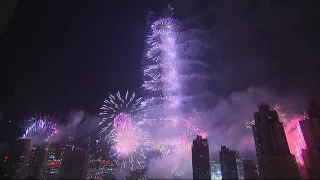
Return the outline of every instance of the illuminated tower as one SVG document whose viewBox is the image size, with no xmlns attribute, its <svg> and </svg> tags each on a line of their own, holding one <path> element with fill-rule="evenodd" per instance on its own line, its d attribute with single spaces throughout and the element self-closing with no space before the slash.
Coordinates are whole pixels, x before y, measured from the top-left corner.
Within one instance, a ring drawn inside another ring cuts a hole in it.
<svg viewBox="0 0 320 180">
<path fill-rule="evenodd" d="M 221 169 L 222 179 L 238 179 L 238 174 L 237 163 L 236 158 L 235 151 L 233 151 L 229 150 L 226 146 L 221 146 L 221 150 L 219 154 L 220 155 L 220 159 Z"/>
<path fill-rule="evenodd" d="M 297 164 L 294 156 L 290 152 L 283 125 L 279 120 L 279 117 L 277 111 L 269 109 L 269 106 L 264 104 L 259 106 L 259 112 L 254 113 L 255 124 L 252 127 L 256 149 L 256 153 L 258 162 L 258 167 L 259 175 L 261 179 L 300 179 L 300 176 Z"/>
<path fill-rule="evenodd" d="M 193 175 L 193 179 L 210 180 L 211 178 L 210 162 L 209 151 L 208 141 L 207 139 L 203 139 L 201 135 L 200 137 L 199 134 L 195 140 L 193 140 L 192 151 L 192 159 Z"/>
<path fill-rule="evenodd" d="M 302 155 L 305 163 L 305 167 L 307 171 L 308 177 L 312 179 L 320 179 L 320 121 L 320 109 L 318 103 L 315 101 L 311 101 L 309 102 L 308 113 L 308 119 L 303 120 L 299 122 L 301 129 L 306 145 L 307 149 L 304 149 Z"/>
</svg>

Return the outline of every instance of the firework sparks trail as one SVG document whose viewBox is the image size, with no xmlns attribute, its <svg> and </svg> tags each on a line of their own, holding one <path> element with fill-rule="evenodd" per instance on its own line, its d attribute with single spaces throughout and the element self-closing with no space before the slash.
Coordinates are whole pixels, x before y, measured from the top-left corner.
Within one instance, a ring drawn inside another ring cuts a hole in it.
<svg viewBox="0 0 320 180">
<path fill-rule="evenodd" d="M 147 133 L 142 130 L 139 126 L 140 121 L 135 122 L 132 120 L 139 120 L 143 117 L 140 117 L 138 112 L 143 109 L 144 106 L 141 103 L 141 98 L 136 97 L 135 92 L 130 96 L 128 90 L 123 98 L 119 92 L 115 95 L 109 95 L 109 98 L 105 100 L 102 109 L 101 107 L 102 112 L 99 114 L 103 116 L 102 121 L 98 124 L 103 126 L 100 133 L 106 134 L 105 139 L 111 147 L 110 151 L 112 155 L 112 157 L 116 159 L 117 164 L 121 164 L 121 168 L 134 168 L 134 165 L 142 163 L 146 158 L 144 152 L 149 150 L 150 142 L 147 137 Z"/>
<path fill-rule="evenodd" d="M 252 127 L 255 123 L 255 121 L 253 120 L 249 122 L 246 122 L 246 126 L 245 124 L 246 129 L 252 129 Z"/>
<path fill-rule="evenodd" d="M 192 143 L 192 141 L 196 135 L 201 135 L 202 137 L 206 137 L 206 133 L 200 129 L 196 123 L 196 118 L 192 117 L 187 118 L 189 119 L 184 120 L 184 124 L 179 128 L 184 130 L 180 133 L 182 133 L 180 136 L 167 139 L 154 143 L 154 148 L 160 151 L 163 155 L 176 154 L 184 152 L 191 149 Z"/>
<path fill-rule="evenodd" d="M 132 119 L 129 115 L 124 113 L 119 113 L 114 119 L 114 126 L 110 133 L 106 137 L 106 138 L 111 146 L 111 153 L 113 154 L 110 156 L 116 158 L 116 163 L 120 163 L 122 168 L 128 168 L 133 169 L 135 164 L 140 165 L 146 158 L 144 152 L 149 150 L 150 142 L 147 138 L 147 133 L 144 132 L 139 126 L 135 125 Z"/>
<path fill-rule="evenodd" d="M 41 117 L 37 118 L 32 118 L 27 121 L 26 122 L 24 135 L 23 133 L 22 138 L 30 138 L 35 143 L 41 143 L 48 140 L 54 135 L 58 133 L 57 126 L 56 124 L 49 121 L 48 122 L 48 117 Z"/>
<path fill-rule="evenodd" d="M 145 99 L 143 103 L 148 107 L 150 114 L 150 109 L 161 108 L 166 108 L 165 116 L 169 118 L 172 114 L 176 115 L 181 101 L 181 86 L 182 86 L 180 78 L 181 76 L 180 72 L 181 60 L 179 56 L 177 40 L 178 32 L 178 28 L 177 21 L 171 17 L 171 15 L 157 20 L 152 23 L 150 27 L 151 31 L 149 36 L 147 36 L 146 43 L 146 48 L 143 72 L 145 79 L 141 87 L 148 93 L 154 94 L 150 97 Z M 168 11 L 172 12 L 173 8 L 169 7 Z M 162 118 L 165 120 L 168 118 Z"/>
<path fill-rule="evenodd" d="M 125 113 L 133 117 L 134 117 L 138 116 L 137 112 L 143 108 L 142 104 L 141 103 L 141 97 L 136 97 L 135 93 L 131 94 L 130 96 L 128 90 L 123 98 L 120 93 L 121 92 L 117 92 L 115 96 L 111 94 L 110 93 L 109 98 L 104 101 L 105 104 L 100 108 L 103 111 L 99 114 L 104 117 L 103 118 L 99 125 L 104 125 L 104 126 L 101 132 L 105 132 L 107 130 L 111 130 L 108 128 L 113 128 L 113 121 L 115 117 L 121 113 Z"/>
</svg>

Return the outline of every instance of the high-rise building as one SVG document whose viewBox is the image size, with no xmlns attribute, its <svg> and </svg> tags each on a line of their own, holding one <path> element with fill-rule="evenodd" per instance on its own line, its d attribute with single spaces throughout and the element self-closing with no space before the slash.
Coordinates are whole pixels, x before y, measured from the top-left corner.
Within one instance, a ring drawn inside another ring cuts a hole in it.
<svg viewBox="0 0 320 180">
<path fill-rule="evenodd" d="M 257 168 L 256 164 L 252 161 L 254 160 L 248 159 L 244 159 L 242 160 L 244 175 L 244 177 L 243 177 L 245 180 L 250 179 L 258 179 L 258 175 Z"/>
<path fill-rule="evenodd" d="M 308 118 L 299 122 L 299 123 L 304 139 L 307 149 L 303 149 L 302 156 L 304 161 L 304 165 L 307 173 L 308 178 L 313 179 L 320 179 L 320 109 L 318 103 L 315 101 L 311 101 L 309 102 L 308 113 Z"/>
<path fill-rule="evenodd" d="M 60 170 L 60 179 L 87 179 L 89 160 L 89 156 L 87 151 L 83 149 L 77 148 L 73 148 L 75 149 L 68 150 L 64 152 Z"/>
<path fill-rule="evenodd" d="M 256 153 L 257 157 L 259 177 L 262 179 L 300 179 L 300 176 L 297 164 L 294 156 L 290 152 L 283 125 L 279 120 L 278 112 L 274 110 L 270 110 L 268 105 L 264 104 L 259 106 L 259 112 L 254 113 L 255 124 L 252 127 L 256 149 Z"/>
<path fill-rule="evenodd" d="M 43 146 L 33 146 L 31 152 L 30 158 L 28 164 L 28 178 L 35 179 L 42 179 L 44 165 L 45 157 L 45 147 Z"/>
<path fill-rule="evenodd" d="M 200 137 L 199 134 L 195 140 L 193 140 L 192 151 L 192 159 L 193 175 L 193 179 L 211 180 L 210 160 L 209 153 L 208 139 L 203 139 L 201 135 Z"/>
<path fill-rule="evenodd" d="M 226 146 L 221 146 L 221 150 L 219 154 L 220 155 L 220 159 L 221 169 L 222 179 L 238 179 L 238 171 L 237 167 L 236 156 L 235 151 L 233 151 L 229 150 Z"/>
</svg>

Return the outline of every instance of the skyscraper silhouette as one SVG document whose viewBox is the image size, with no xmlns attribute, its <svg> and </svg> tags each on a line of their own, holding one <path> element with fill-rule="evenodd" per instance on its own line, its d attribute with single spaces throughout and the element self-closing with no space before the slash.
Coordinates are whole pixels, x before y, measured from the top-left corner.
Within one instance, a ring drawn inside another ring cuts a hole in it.
<svg viewBox="0 0 320 180">
<path fill-rule="evenodd" d="M 226 146 L 221 146 L 221 150 L 219 154 L 220 155 L 220 159 L 221 169 L 222 179 L 238 179 L 238 172 L 236 158 L 235 151 L 233 151 L 229 150 Z"/>
<path fill-rule="evenodd" d="M 203 139 L 201 135 L 200 137 L 199 134 L 195 140 L 193 140 L 192 153 L 192 159 L 193 175 L 193 179 L 210 180 L 211 178 L 210 164 L 209 149 L 208 145 L 208 141 L 207 139 Z"/>
<path fill-rule="evenodd" d="M 252 127 L 256 149 L 256 153 L 257 157 L 259 175 L 261 179 L 300 179 L 300 176 L 297 164 L 294 156 L 290 152 L 283 125 L 279 120 L 278 113 L 274 110 L 270 110 L 268 105 L 264 104 L 259 106 L 259 112 L 254 113 L 255 124 Z"/>
<path fill-rule="evenodd" d="M 313 179 L 320 179 L 320 108 L 317 102 L 315 101 L 311 101 L 309 102 L 308 113 L 308 118 L 299 122 L 300 126 L 306 145 L 307 149 L 304 149 L 302 153 L 302 158 L 303 156 L 305 168 L 307 172 L 308 178 Z"/>
</svg>

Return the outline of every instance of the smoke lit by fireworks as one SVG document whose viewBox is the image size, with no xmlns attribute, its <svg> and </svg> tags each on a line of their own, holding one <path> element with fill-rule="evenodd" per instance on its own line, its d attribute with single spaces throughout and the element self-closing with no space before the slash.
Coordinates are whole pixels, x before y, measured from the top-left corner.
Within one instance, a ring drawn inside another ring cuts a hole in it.
<svg viewBox="0 0 320 180">
<path fill-rule="evenodd" d="M 137 116 L 137 112 L 143 108 L 141 102 L 141 98 L 137 98 L 134 92 L 130 97 L 128 90 L 123 98 L 121 96 L 119 91 L 115 96 L 110 94 L 109 98 L 104 101 L 105 103 L 101 109 L 103 111 L 99 114 L 103 116 L 103 118 L 99 124 L 103 126 L 101 132 L 106 134 L 105 138 L 111 147 L 111 151 L 112 157 L 116 158 L 116 162 L 121 164 L 121 168 L 133 168 L 133 164 L 140 164 L 141 160 L 145 160 L 144 151 L 148 150 L 149 142 L 147 139 L 147 134 L 138 126 L 136 122 L 133 122 L 133 118 L 140 119 Z"/>
<path fill-rule="evenodd" d="M 50 121 L 48 117 L 38 117 L 36 118 L 30 118 L 30 119 L 26 121 L 25 130 L 24 134 L 23 134 L 22 138 L 28 138 L 32 139 L 32 142 L 37 143 L 41 143 L 45 141 L 50 139 L 54 134 L 57 134 L 57 125 L 54 123 Z"/>
<path fill-rule="evenodd" d="M 147 135 L 141 128 L 134 124 L 131 117 L 127 114 L 123 113 L 119 113 L 114 119 L 114 127 L 111 131 L 107 136 L 108 141 L 111 146 L 111 150 L 112 154 L 111 157 L 116 157 L 116 162 L 121 164 L 121 168 L 129 167 L 130 169 L 134 168 L 134 164 L 140 165 L 146 158 L 144 152 L 149 149 L 150 143 L 148 139 L 147 140 Z"/>
</svg>

